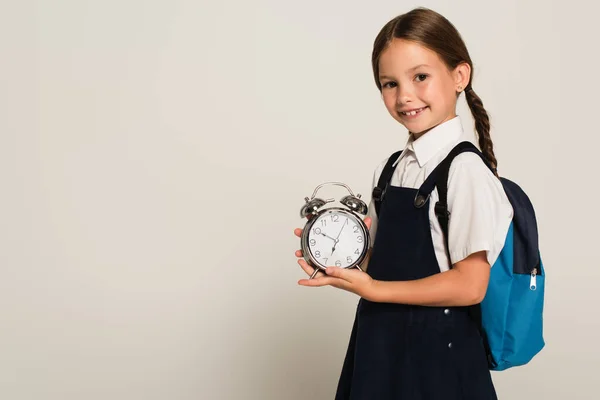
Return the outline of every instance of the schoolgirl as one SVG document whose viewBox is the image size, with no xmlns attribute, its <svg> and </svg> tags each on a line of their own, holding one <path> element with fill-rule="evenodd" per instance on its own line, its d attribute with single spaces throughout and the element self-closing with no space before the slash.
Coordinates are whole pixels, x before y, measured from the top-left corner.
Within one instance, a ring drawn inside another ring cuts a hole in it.
<svg viewBox="0 0 600 400">
<path fill-rule="evenodd" d="M 335 399 L 370 400 L 485 400 L 497 398 L 477 325 L 468 313 L 469 306 L 480 303 L 486 292 L 490 270 L 502 248 L 514 212 L 498 178 L 488 116 L 472 84 L 473 64 L 460 34 L 446 18 L 431 9 L 417 8 L 388 22 L 377 36 L 371 55 L 375 81 L 389 114 L 408 130 L 409 137 L 399 157 L 393 161 L 386 157 L 374 170 L 373 188 L 388 162 L 394 170 L 377 213 L 372 200 L 366 220 L 373 244 L 371 255 L 362 267 L 363 271 L 330 267 L 314 279 L 301 279 L 298 284 L 308 286 L 333 286 L 356 294 L 360 297 L 346 355 L 337 387 Z M 458 143 L 469 139 L 456 112 L 457 101 L 463 92 L 474 119 L 480 149 L 488 165 L 475 152 L 461 153 L 452 162 L 448 175 L 447 205 L 450 215 L 447 239 L 443 234 L 434 208 L 439 195 L 436 186 L 428 193 L 421 193 L 432 173 Z M 314 271 L 301 257 L 301 251 L 297 251 L 298 262 L 308 275 Z M 416 204 L 416 198 L 423 194 L 424 204 Z M 296 228 L 295 233 L 299 237 L 302 231 Z"/>
</svg>

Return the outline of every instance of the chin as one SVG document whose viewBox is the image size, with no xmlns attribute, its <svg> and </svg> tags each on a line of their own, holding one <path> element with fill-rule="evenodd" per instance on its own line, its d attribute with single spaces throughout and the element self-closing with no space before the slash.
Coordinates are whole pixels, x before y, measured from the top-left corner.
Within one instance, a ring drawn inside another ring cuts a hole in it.
<svg viewBox="0 0 600 400">
<path fill-rule="evenodd" d="M 422 123 L 416 124 L 412 124 L 408 123 L 410 124 L 403 124 L 407 130 L 411 133 L 415 134 L 417 136 L 426 132 L 431 129 L 436 125 L 434 124 L 428 124 Z"/>
</svg>

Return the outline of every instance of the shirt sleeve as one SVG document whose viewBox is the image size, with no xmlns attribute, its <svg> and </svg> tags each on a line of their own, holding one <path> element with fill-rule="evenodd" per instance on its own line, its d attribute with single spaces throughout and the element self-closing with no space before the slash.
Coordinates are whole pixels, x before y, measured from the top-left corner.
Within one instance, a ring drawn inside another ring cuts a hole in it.
<svg viewBox="0 0 600 400">
<path fill-rule="evenodd" d="M 466 258 L 471 254 L 481 251 L 485 251 L 489 265 L 493 265 L 504 245 L 507 232 L 513 217 L 513 210 L 500 181 L 482 161 L 479 155 L 472 153 L 461 153 L 452 164 L 449 172 L 448 189 L 448 208 L 450 213 L 448 240 L 450 259 L 453 264 Z"/>
</svg>

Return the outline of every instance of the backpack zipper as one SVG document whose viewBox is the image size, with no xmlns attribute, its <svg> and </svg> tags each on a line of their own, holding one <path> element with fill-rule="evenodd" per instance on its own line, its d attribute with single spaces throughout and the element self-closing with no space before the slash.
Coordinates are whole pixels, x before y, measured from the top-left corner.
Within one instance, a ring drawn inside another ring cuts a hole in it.
<svg viewBox="0 0 600 400">
<path fill-rule="evenodd" d="M 537 287 L 536 279 L 537 273 L 537 268 L 533 268 L 532 272 L 531 270 L 530 288 L 533 292 L 534 289 L 535 291 Z"/>
</svg>

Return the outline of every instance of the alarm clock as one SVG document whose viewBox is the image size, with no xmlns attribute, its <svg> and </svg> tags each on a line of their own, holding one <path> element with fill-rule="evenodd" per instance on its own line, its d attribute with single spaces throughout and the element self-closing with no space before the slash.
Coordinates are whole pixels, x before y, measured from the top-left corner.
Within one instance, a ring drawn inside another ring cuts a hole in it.
<svg viewBox="0 0 600 400">
<path fill-rule="evenodd" d="M 325 270 L 327 266 L 335 266 L 345 268 L 356 268 L 362 271 L 360 265 L 367 256 L 370 245 L 369 231 L 361 216 L 367 214 L 368 207 L 360 198 L 360 194 L 354 195 L 351 189 L 346 185 L 340 182 L 325 182 L 316 187 L 311 198 L 305 197 L 305 202 L 300 211 L 300 216 L 307 219 L 301 235 L 301 248 L 304 260 L 315 269 L 309 279 L 313 279 L 320 270 Z M 350 194 L 343 197 L 339 201 L 344 207 L 335 206 L 324 208 L 325 205 L 335 201 L 334 199 L 323 199 L 315 197 L 318 190 L 327 185 L 344 186 Z"/>
</svg>

